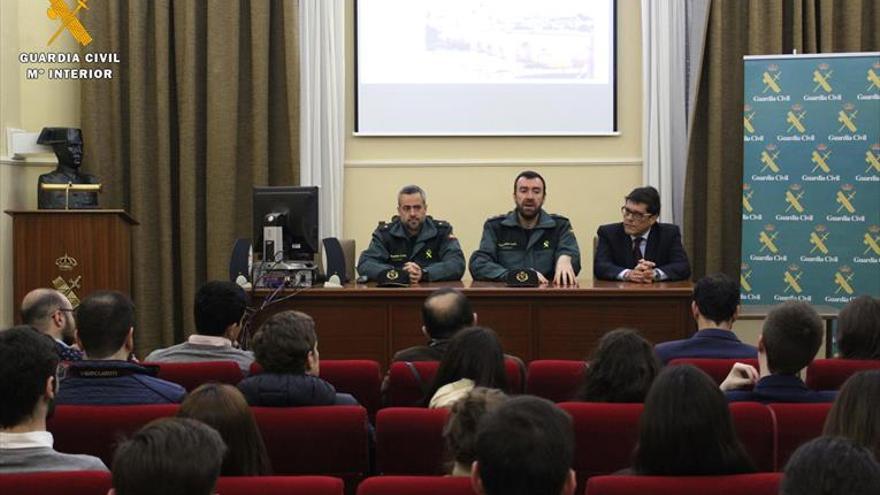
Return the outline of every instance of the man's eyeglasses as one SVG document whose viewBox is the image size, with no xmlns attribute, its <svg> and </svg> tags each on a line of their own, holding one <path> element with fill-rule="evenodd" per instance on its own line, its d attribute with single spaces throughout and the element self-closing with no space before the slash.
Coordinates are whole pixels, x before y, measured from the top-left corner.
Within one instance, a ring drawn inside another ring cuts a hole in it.
<svg viewBox="0 0 880 495">
<path fill-rule="evenodd" d="M 621 212 L 625 218 L 628 217 L 638 221 L 643 221 L 653 216 L 653 214 L 647 213 L 637 212 L 630 209 L 625 206 L 621 207 Z"/>
</svg>

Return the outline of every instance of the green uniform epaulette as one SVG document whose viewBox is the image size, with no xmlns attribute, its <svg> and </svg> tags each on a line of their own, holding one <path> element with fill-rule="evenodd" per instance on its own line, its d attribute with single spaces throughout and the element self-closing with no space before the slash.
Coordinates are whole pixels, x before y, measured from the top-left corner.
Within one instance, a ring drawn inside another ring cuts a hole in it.
<svg viewBox="0 0 880 495">
<path fill-rule="evenodd" d="M 500 214 L 495 216 L 494 216 L 487 219 L 487 222 L 492 221 L 501 220 L 505 219 L 508 215 L 509 214 Z"/>
<path fill-rule="evenodd" d="M 568 217 L 559 214 L 551 213 L 550 215 L 553 219 L 557 220 L 562 220 L 569 221 Z"/>
</svg>

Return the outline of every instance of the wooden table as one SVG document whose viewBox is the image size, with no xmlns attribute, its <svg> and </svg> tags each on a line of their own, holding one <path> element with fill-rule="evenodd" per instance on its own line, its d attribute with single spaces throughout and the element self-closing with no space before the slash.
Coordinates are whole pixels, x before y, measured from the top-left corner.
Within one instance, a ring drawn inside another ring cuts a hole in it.
<svg viewBox="0 0 880 495">
<path fill-rule="evenodd" d="M 275 312 L 292 309 L 305 312 L 315 318 L 321 356 L 327 359 L 372 359 L 387 367 L 394 352 L 409 346 L 424 344 L 427 340 L 421 332 L 421 305 L 428 294 L 441 287 L 458 287 L 468 296 L 478 317 L 478 323 L 494 329 L 500 335 L 505 351 L 529 361 L 536 359 L 583 359 L 592 351 L 603 334 L 617 327 L 625 326 L 639 329 L 648 340 L 656 342 L 688 337 L 696 328 L 689 310 L 693 285 L 689 282 L 658 283 L 652 285 L 586 280 L 577 288 L 509 288 L 497 283 L 477 282 L 432 283 L 402 288 L 379 288 L 372 284 L 350 284 L 341 289 L 312 288 L 298 291 L 281 291 L 254 319 L 254 328 Z M 259 307 L 272 292 L 258 289 L 254 294 L 253 306 Z"/>
</svg>

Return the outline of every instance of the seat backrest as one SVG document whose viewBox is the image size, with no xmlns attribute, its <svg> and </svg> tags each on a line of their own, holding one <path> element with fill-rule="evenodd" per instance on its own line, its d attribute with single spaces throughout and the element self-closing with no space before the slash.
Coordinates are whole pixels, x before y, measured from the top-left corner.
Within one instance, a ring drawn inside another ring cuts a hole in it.
<svg viewBox="0 0 880 495">
<path fill-rule="evenodd" d="M 47 422 L 47 430 L 54 435 L 54 448 L 60 452 L 75 454 L 89 454 L 100 458 L 110 468 L 115 449 L 120 440 L 130 436 L 146 424 L 157 418 L 175 416 L 180 406 L 176 404 L 162 404 L 158 405 L 95 406 L 87 405 L 61 405 L 56 407 L 54 414 Z"/>
<path fill-rule="evenodd" d="M 340 478 L 321 476 L 255 476 L 253 477 L 219 477 L 215 492 L 220 495 L 250 495 L 254 494 L 265 495 L 344 495 L 344 483 Z"/>
<path fill-rule="evenodd" d="M 111 473 L 104 471 L 71 471 L 65 472 L 13 473 L 0 475 L 0 493 L 11 495 L 20 494 L 39 495 L 106 495 L 112 486 Z"/>
<path fill-rule="evenodd" d="M 633 451 L 638 439 L 639 419 L 643 410 L 643 404 L 594 403 L 576 402 L 563 402 L 558 405 L 572 416 L 575 433 L 575 454 L 573 468 L 577 474 L 579 487 L 583 486 L 584 479 L 593 476 L 613 473 L 631 465 Z M 582 493 L 580 487 L 577 493 Z"/>
<path fill-rule="evenodd" d="M 776 450 L 775 423 L 773 414 L 766 405 L 754 402 L 736 402 L 729 405 L 731 415 L 738 439 L 743 445 L 759 472 L 774 472 Z"/>
<path fill-rule="evenodd" d="M 414 361 L 412 362 L 393 362 L 389 370 L 389 386 L 387 396 L 389 406 L 404 407 L 419 406 L 423 404 L 424 396 L 434 380 L 439 368 L 440 361 Z M 505 366 L 510 392 L 514 394 L 522 393 L 525 383 L 525 370 L 520 360 L 510 357 L 505 357 Z"/>
<path fill-rule="evenodd" d="M 320 360 L 320 377 L 334 386 L 338 392 L 351 394 L 365 407 L 372 418 L 381 406 L 381 400 L 380 391 L 382 378 L 379 363 L 372 360 Z"/>
<path fill-rule="evenodd" d="M 838 390 L 850 376 L 860 371 L 875 369 L 880 369 L 880 360 L 825 359 L 816 359 L 808 366 L 806 374 L 806 383 L 809 388 L 815 390 Z"/>
<path fill-rule="evenodd" d="M 751 365 L 757 368 L 758 364 L 757 358 L 732 359 L 698 358 L 678 358 L 672 360 L 667 364 L 671 365 L 690 364 L 700 369 L 705 372 L 710 376 L 720 385 L 726 377 L 735 363 L 739 362 Z"/>
<path fill-rule="evenodd" d="M 781 473 L 756 473 L 754 474 L 714 476 L 600 476 L 591 478 L 587 484 L 586 495 L 702 495 L 710 493 L 714 495 L 778 495 Z"/>
<path fill-rule="evenodd" d="M 569 401 L 573 398 L 574 394 L 584 381 L 587 362 L 578 360 L 536 360 L 529 363 L 528 368 L 526 386 L 526 393 L 542 397 L 555 402 Z"/>
<path fill-rule="evenodd" d="M 418 476 L 378 476 L 366 479 L 358 486 L 357 495 L 410 495 L 414 494 L 425 495 L 475 495 L 469 477 Z"/>
<path fill-rule="evenodd" d="M 305 474 L 339 476 L 353 484 L 369 470 L 367 417 L 366 410 L 360 406 L 319 406 L 315 407 L 251 407 L 263 437 L 273 470 L 276 475 Z"/>
<path fill-rule="evenodd" d="M 814 438 L 821 436 L 826 418 L 832 406 L 832 403 L 773 403 L 768 406 L 774 416 L 777 448 L 776 463 L 776 470 L 781 471 L 794 451 L 801 445 Z"/>
<path fill-rule="evenodd" d="M 444 465 L 446 449 L 442 434 L 449 413 L 448 409 L 406 408 L 391 407 L 379 410 L 376 420 L 376 445 L 377 469 L 380 474 L 439 475 L 447 472 Z"/>
<path fill-rule="evenodd" d="M 204 383 L 213 382 L 225 383 L 235 386 L 245 377 L 238 364 L 233 361 L 207 361 L 203 362 L 146 363 L 145 364 L 159 367 L 158 378 L 182 385 L 188 392 L 193 390 Z"/>
</svg>

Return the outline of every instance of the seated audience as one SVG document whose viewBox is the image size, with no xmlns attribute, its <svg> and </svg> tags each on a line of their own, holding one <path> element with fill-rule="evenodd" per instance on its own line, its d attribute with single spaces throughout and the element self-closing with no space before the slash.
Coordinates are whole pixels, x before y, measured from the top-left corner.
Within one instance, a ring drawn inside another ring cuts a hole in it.
<svg viewBox="0 0 880 495">
<path fill-rule="evenodd" d="M 470 302 L 464 294 L 459 290 L 451 288 L 445 288 L 432 292 L 425 300 L 422 307 L 422 331 L 429 340 L 426 345 L 416 346 L 401 350 L 393 356 L 392 361 L 440 361 L 448 348 L 451 339 L 459 330 L 474 325 L 477 320 L 477 314 L 473 312 Z"/>
<path fill-rule="evenodd" d="M 214 493 L 226 449 L 219 433 L 212 428 L 196 420 L 183 418 L 161 418 L 148 424 L 119 446 L 114 454 L 112 476 L 113 491 L 108 495 L 210 495 Z"/>
<path fill-rule="evenodd" d="M 508 400 L 508 396 L 500 390 L 481 387 L 476 387 L 463 398 L 453 404 L 446 424 L 443 430 L 443 436 L 453 464 L 450 474 L 454 476 L 471 476 L 471 466 L 475 459 L 475 444 L 478 424 L 482 417 L 489 412 L 493 411 Z"/>
<path fill-rule="evenodd" d="M 313 319 L 307 314 L 296 311 L 283 311 L 273 315 L 261 326 L 253 338 L 252 344 L 257 362 L 265 372 L 244 379 L 237 385 L 251 406 L 273 406 L 277 407 L 337 405 L 357 405 L 357 401 L 349 394 L 338 394 L 332 385 L 319 377 L 319 362 L 318 343 Z"/>
<path fill-rule="evenodd" d="M 20 310 L 22 322 L 54 338 L 56 350 L 62 361 L 74 361 L 81 360 L 84 352 L 68 344 L 74 343 L 76 328 L 76 324 L 73 313 L 74 309 L 68 298 L 56 290 L 45 288 L 39 288 L 31 291 L 23 298 Z"/>
<path fill-rule="evenodd" d="M 93 456 L 64 454 L 53 450 L 53 435 L 46 430 L 46 420 L 51 411 L 58 386 L 56 374 L 59 358 L 52 339 L 40 334 L 29 326 L 17 326 L 0 333 L 0 473 L 18 473 L 47 471 L 108 470 L 102 461 Z"/>
<path fill-rule="evenodd" d="M 880 461 L 880 370 L 871 370 L 857 373 L 850 377 L 843 385 L 826 419 L 824 430 L 824 435 L 846 437 L 858 444 L 869 449 Z"/>
<path fill-rule="evenodd" d="M 503 350 L 496 334 L 493 330 L 482 327 L 472 327 L 460 331 L 453 338 L 447 351 L 439 366 L 434 381 L 426 395 L 427 405 L 432 408 L 448 407 L 466 395 L 477 386 L 499 389 L 507 393 L 508 389 Z"/>
<path fill-rule="evenodd" d="M 171 362 L 235 361 L 246 376 L 249 372 L 250 366 L 254 360 L 253 353 L 236 347 L 241 328 L 240 324 L 247 306 L 247 298 L 243 289 L 235 283 L 222 281 L 210 281 L 200 288 L 195 297 L 193 312 L 196 328 L 196 334 L 189 336 L 186 342 L 162 349 L 158 349 L 149 354 L 144 361 L 157 363 Z"/>
<path fill-rule="evenodd" d="M 229 384 L 208 383 L 200 386 L 188 394 L 181 406 L 177 416 L 198 420 L 217 430 L 227 447 L 221 471 L 221 476 L 259 476 L 271 474 L 270 461 L 258 426 L 245 398 L 237 388 Z"/>
<path fill-rule="evenodd" d="M 798 448 L 787 463 L 780 487 L 780 495 L 875 495 L 880 493 L 880 465 L 868 449 L 858 445 L 849 439 L 838 437 L 819 437 L 808 442 Z"/>
<path fill-rule="evenodd" d="M 760 372 L 752 366 L 737 362 L 721 385 L 729 401 L 786 402 L 830 402 L 834 400 L 836 391 L 811 391 L 797 374 L 812 362 L 821 345 L 824 331 L 823 322 L 813 307 L 804 302 L 790 301 L 772 308 L 765 320 L 758 343 L 758 359 Z M 742 390 L 752 386 L 753 390 Z"/>
<path fill-rule="evenodd" d="M 481 495 L 572 495 L 576 487 L 575 472 L 571 469 L 574 453 L 574 433 L 571 417 L 551 402 L 534 396 L 521 396 L 510 399 L 485 416 L 479 423 L 475 448 L 476 460 L 473 464 L 471 477 L 474 490 Z"/>
<path fill-rule="evenodd" d="M 676 358 L 757 358 L 757 348 L 740 341 L 732 330 L 733 325 L 738 315 L 740 292 L 739 286 L 730 278 L 722 273 L 717 273 L 701 278 L 694 286 L 691 311 L 696 322 L 698 331 L 689 338 L 661 343 L 655 346 L 655 350 L 663 365 Z"/>
<path fill-rule="evenodd" d="M 839 353 L 838 357 L 849 359 L 865 359 L 880 360 L 880 300 L 867 295 L 863 295 L 851 301 L 840 311 L 837 322 Z"/>
<path fill-rule="evenodd" d="M 600 340 L 598 346 L 590 358 L 584 381 L 572 400 L 588 402 L 636 403 L 643 402 L 648 391 L 660 368 L 658 360 L 650 343 L 640 336 L 636 330 L 620 328 L 605 334 Z"/>
<path fill-rule="evenodd" d="M 180 403 L 186 392 L 182 386 L 154 377 L 155 371 L 130 360 L 134 347 L 134 305 L 128 297 L 116 291 L 98 291 L 83 300 L 76 311 L 77 325 L 77 343 L 85 352 L 84 360 L 70 363 L 56 399 L 58 404 L 97 405 L 122 405 Z"/>
<path fill-rule="evenodd" d="M 737 438 L 727 402 L 713 379 L 700 370 L 690 365 L 666 367 L 657 377 L 647 396 L 640 422 L 639 440 L 635 451 L 632 474 L 645 475 L 675 476 L 740 474 L 754 472 L 753 464 Z"/>
</svg>

